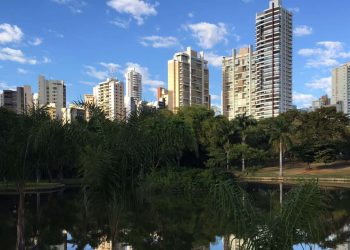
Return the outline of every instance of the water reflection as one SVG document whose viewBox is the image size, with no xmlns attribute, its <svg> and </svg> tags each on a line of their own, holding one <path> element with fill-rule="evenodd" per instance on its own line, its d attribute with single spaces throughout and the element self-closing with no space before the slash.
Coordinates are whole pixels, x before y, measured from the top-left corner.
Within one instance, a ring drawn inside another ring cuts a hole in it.
<svg viewBox="0 0 350 250">
<path fill-rule="evenodd" d="M 206 199 L 207 194 L 189 195 L 170 194 L 166 196 L 156 194 L 143 197 L 135 203 L 127 202 L 123 203 L 123 209 L 115 210 L 121 206 L 104 207 L 106 209 L 90 209 L 79 190 L 67 190 L 63 193 L 47 194 L 37 194 L 27 197 L 26 206 L 26 225 L 25 232 L 27 249 L 45 249 L 51 247 L 58 249 L 87 249 L 109 250 L 164 249 L 198 250 L 221 249 L 228 250 L 245 249 L 258 244 L 264 246 L 264 236 L 271 235 L 277 239 L 282 239 L 276 236 L 279 232 L 272 227 L 281 212 L 281 203 L 288 204 L 288 194 L 290 187 L 279 185 L 275 186 L 246 184 L 245 188 L 250 197 L 242 196 L 240 200 L 246 206 L 251 199 L 253 207 L 246 210 L 254 212 L 258 218 L 249 221 L 244 218 L 250 216 L 246 212 L 226 214 L 220 210 L 220 206 Z M 328 190 L 330 201 L 327 208 L 328 214 L 320 228 L 322 229 L 310 237 L 296 233 L 294 243 L 289 246 L 298 249 L 342 249 L 349 249 L 350 229 L 350 190 Z M 16 220 L 17 198 L 10 196 L 0 196 L 0 235 L 1 249 L 14 249 L 16 238 Z M 217 242 L 217 236 L 221 236 L 220 243 L 214 247 L 210 247 L 211 243 Z M 307 232 L 304 223 L 297 226 Z M 119 218 L 112 224 L 110 218 Z M 246 240 L 254 234 L 253 240 Z M 263 249 L 279 249 L 277 248 L 259 248 Z M 246 222 L 248 227 L 243 227 Z"/>
</svg>

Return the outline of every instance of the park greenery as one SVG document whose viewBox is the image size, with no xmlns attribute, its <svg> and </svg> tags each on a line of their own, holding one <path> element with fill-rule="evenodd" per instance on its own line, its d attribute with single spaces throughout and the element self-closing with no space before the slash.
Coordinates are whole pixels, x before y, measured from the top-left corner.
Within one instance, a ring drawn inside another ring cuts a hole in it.
<svg viewBox="0 0 350 250">
<path fill-rule="evenodd" d="M 118 243 L 122 229 L 120 225 L 121 216 L 134 203 L 140 201 L 140 195 L 168 190 L 172 192 L 184 194 L 207 193 L 206 202 L 213 203 L 213 209 L 232 218 L 242 233 L 241 238 L 246 239 L 247 249 L 267 248 L 272 249 L 283 249 L 307 234 L 311 240 L 313 230 L 319 227 L 318 219 L 323 218 L 322 208 L 325 203 L 317 186 L 313 183 L 304 185 L 292 192 L 286 206 L 264 226 L 256 226 L 254 206 L 250 205 L 249 200 L 236 183 L 232 170 L 240 170 L 244 172 L 277 164 L 280 166 L 280 175 L 283 175 L 283 164 L 285 160 L 304 162 L 309 166 L 314 162 L 330 163 L 338 159 L 350 159 L 350 132 L 348 128 L 349 120 L 344 114 L 338 113 L 332 108 L 324 108 L 308 113 L 303 113 L 293 110 L 274 118 L 257 121 L 247 115 L 241 115 L 230 121 L 222 116 L 215 116 L 213 111 L 200 107 L 184 107 L 174 114 L 166 110 L 143 110 L 130 114 L 126 121 L 109 121 L 100 109 L 90 104 L 79 103 L 89 111 L 89 121 L 79 120 L 66 124 L 49 118 L 45 107 L 32 109 L 23 115 L 18 115 L 5 109 L 0 109 L 0 182 L 15 184 L 19 195 L 17 214 L 17 249 L 25 249 L 26 239 L 24 234 L 25 224 L 25 188 L 27 182 L 39 182 L 43 179 L 55 182 L 62 182 L 67 179 L 75 179 L 81 181 L 84 204 L 92 210 L 106 212 L 109 231 L 108 237 Z M 275 234 L 281 227 L 286 227 L 282 234 Z M 277 237 L 281 237 L 271 242 L 271 237 Z M 287 218 L 295 218 L 287 223 Z M 316 211 L 321 214 L 314 217 Z"/>
</svg>

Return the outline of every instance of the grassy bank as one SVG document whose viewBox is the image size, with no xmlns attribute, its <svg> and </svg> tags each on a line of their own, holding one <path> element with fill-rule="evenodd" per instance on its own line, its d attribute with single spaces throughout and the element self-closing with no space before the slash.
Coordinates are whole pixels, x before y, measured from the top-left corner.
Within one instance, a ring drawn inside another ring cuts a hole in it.
<svg viewBox="0 0 350 250">
<path fill-rule="evenodd" d="M 65 185 L 61 183 L 54 183 L 42 182 L 38 183 L 30 182 L 31 183 L 26 183 L 25 188 L 25 192 L 29 192 L 27 193 L 34 192 L 41 192 L 57 190 L 61 189 L 65 187 Z M 17 192 L 17 188 L 16 184 L 12 183 L 0 183 L 0 193 L 10 193 Z"/>
</svg>

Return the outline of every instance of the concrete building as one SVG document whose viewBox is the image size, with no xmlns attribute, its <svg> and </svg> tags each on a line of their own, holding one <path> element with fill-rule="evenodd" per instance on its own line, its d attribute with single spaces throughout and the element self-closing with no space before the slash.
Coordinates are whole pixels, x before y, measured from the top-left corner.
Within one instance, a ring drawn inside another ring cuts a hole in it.
<svg viewBox="0 0 350 250">
<path fill-rule="evenodd" d="M 136 110 L 136 104 L 140 101 L 142 100 L 142 75 L 138 72 L 137 72 L 135 68 L 131 68 L 130 70 L 129 68 L 125 75 L 126 81 L 126 90 L 125 103 L 126 113 L 128 114 Z"/>
<path fill-rule="evenodd" d="M 234 119 L 237 115 L 241 115 L 243 114 L 255 116 L 255 97 L 256 73 L 255 56 L 253 50 L 253 45 L 245 48 L 241 48 L 237 54 L 236 50 L 232 50 L 232 56 L 223 58 L 222 69 L 222 105 L 223 115 L 230 119 Z"/>
<path fill-rule="evenodd" d="M 58 119 L 62 119 L 62 108 L 66 108 L 66 89 L 65 82 L 62 80 L 48 80 L 42 75 L 40 75 L 38 80 L 39 84 L 39 94 L 38 98 L 39 102 L 39 106 L 43 106 L 51 104 L 55 104 L 56 110 L 56 116 Z"/>
<path fill-rule="evenodd" d="M 96 101 L 94 95 L 92 94 L 84 94 L 84 102 L 87 104 L 95 104 Z"/>
<path fill-rule="evenodd" d="M 96 105 L 96 101 L 94 95 L 92 94 L 84 94 L 84 103 L 88 106 L 85 106 L 86 112 L 85 117 L 86 121 L 89 121 L 91 116 L 91 112 L 88 107 L 90 106 L 88 105 Z"/>
<path fill-rule="evenodd" d="M 27 85 L 22 86 L 24 87 L 17 87 L 16 90 L 4 90 L 2 94 L 0 94 L 0 106 L 2 106 L 18 114 L 23 114 L 27 112 L 33 104 L 33 96 L 31 91 L 31 87 Z"/>
<path fill-rule="evenodd" d="M 165 103 L 165 106 L 168 106 L 168 90 L 162 87 L 158 87 L 157 90 L 157 100 L 160 101 L 161 101 Z"/>
<path fill-rule="evenodd" d="M 350 62 L 345 64 L 344 64 L 332 70 L 332 104 L 340 104 L 342 105 L 342 109 L 344 113 L 349 115 L 350 113 Z"/>
<path fill-rule="evenodd" d="M 107 81 L 101 83 L 93 88 L 94 97 L 97 105 L 105 114 L 108 119 L 113 120 L 124 120 L 125 116 L 124 105 L 124 83 L 116 79 L 107 79 Z"/>
<path fill-rule="evenodd" d="M 87 113 L 84 107 L 81 107 L 74 104 L 70 104 L 69 107 L 70 108 L 62 108 L 62 122 L 66 124 L 66 123 L 70 123 L 75 122 L 79 120 L 86 120 L 86 113 Z"/>
<path fill-rule="evenodd" d="M 270 0 L 268 9 L 256 15 L 256 70 L 257 74 L 256 97 L 256 119 L 274 117 L 292 108 L 292 44 L 293 40 L 292 13 L 282 7 L 282 0 Z"/>
<path fill-rule="evenodd" d="M 177 53 L 175 54 L 173 59 L 168 61 L 168 108 L 170 111 L 175 112 L 181 107 L 185 106 L 200 105 L 210 108 L 209 81 L 209 76 L 208 63 L 204 58 L 204 53 L 202 52 L 198 53 L 189 47 L 188 47 L 186 51 Z"/>
<path fill-rule="evenodd" d="M 328 106 L 331 104 L 331 99 L 327 96 L 329 95 L 325 95 L 319 98 L 319 99 L 312 102 L 312 111 L 315 111 L 317 109 Z"/>
</svg>

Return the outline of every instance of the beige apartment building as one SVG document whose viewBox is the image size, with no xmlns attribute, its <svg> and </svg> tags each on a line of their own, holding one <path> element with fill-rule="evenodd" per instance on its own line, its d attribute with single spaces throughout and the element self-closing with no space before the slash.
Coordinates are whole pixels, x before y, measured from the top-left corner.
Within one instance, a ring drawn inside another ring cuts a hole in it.
<svg viewBox="0 0 350 250">
<path fill-rule="evenodd" d="M 332 96 L 331 100 L 333 105 L 338 104 L 342 105 L 342 111 L 346 114 L 350 115 L 350 62 L 345 64 L 344 64 L 332 70 Z"/>
<path fill-rule="evenodd" d="M 173 59 L 168 61 L 168 108 L 170 111 L 175 112 L 181 107 L 187 106 L 200 105 L 210 108 L 209 81 L 209 76 L 208 63 L 204 58 L 204 53 L 202 52 L 198 53 L 189 47 L 188 47 L 186 51 L 177 53 L 175 54 Z"/>
<path fill-rule="evenodd" d="M 39 106 L 51 105 L 51 109 L 54 105 L 56 108 L 56 112 L 55 116 L 59 119 L 62 119 L 62 108 L 66 108 L 66 86 L 64 81 L 62 80 L 47 80 L 44 76 L 40 75 L 38 79 L 39 90 L 38 97 Z"/>
<path fill-rule="evenodd" d="M 222 89 L 223 115 L 227 117 L 229 120 L 234 119 L 237 115 L 241 115 L 243 114 L 255 116 L 255 97 L 256 75 L 255 55 L 253 49 L 253 45 L 248 47 L 242 48 L 238 52 L 235 50 L 232 51 L 232 56 L 223 58 L 222 69 Z"/>
<path fill-rule="evenodd" d="M 292 109 L 292 60 L 293 26 L 292 13 L 282 7 L 282 0 L 270 0 L 268 9 L 256 15 L 256 70 L 257 74 L 256 95 L 256 119 L 273 117 Z"/>
<path fill-rule="evenodd" d="M 124 83 L 116 79 L 107 79 L 107 81 L 101 83 L 93 88 L 93 92 L 96 103 L 98 107 L 102 109 L 108 119 L 113 120 L 124 120 L 125 116 L 124 105 Z"/>
</svg>

